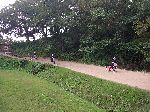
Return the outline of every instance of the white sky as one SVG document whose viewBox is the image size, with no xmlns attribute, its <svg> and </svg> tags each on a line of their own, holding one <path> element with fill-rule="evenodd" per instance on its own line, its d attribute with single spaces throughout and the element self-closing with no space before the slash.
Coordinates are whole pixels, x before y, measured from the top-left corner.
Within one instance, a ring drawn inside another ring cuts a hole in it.
<svg viewBox="0 0 150 112">
<path fill-rule="evenodd" d="M 5 7 L 11 4 L 15 3 L 16 0 L 0 0 L 0 10 Z M 24 41 L 26 39 L 24 37 L 20 38 L 15 38 L 14 36 L 4 35 L 3 34 L 4 38 L 11 37 L 13 38 L 11 39 L 18 41 L 22 41 L 20 40 Z"/>
<path fill-rule="evenodd" d="M 4 8 L 4 7 L 9 5 L 10 4 L 16 3 L 14 2 L 17 0 L 0 0 L 0 9 Z"/>
<path fill-rule="evenodd" d="M 12 4 L 16 3 L 14 2 L 18 0 L 0 0 L 0 10 L 5 7 L 11 4 Z M 4 38 L 8 38 L 7 37 L 11 38 L 12 37 L 13 40 L 20 41 L 25 41 L 27 39 L 25 37 L 17 38 L 12 35 L 10 36 L 11 35 L 3 35 Z M 36 38 L 40 38 L 38 37 L 40 36 L 36 35 L 35 34 Z M 32 40 L 31 38 L 30 40 Z"/>
<path fill-rule="evenodd" d="M 17 0 L 0 0 L 0 10 L 5 7 L 9 5 L 10 4 L 16 3 L 14 2 Z M 10 36 L 4 35 L 4 39 L 5 38 Z M 13 38 L 14 40 L 18 40 L 14 37 Z"/>
</svg>

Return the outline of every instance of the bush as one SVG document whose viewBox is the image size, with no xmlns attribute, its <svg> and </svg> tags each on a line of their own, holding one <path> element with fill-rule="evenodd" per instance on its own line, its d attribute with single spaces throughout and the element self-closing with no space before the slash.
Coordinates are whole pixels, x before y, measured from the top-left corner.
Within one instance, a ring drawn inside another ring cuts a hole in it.
<svg viewBox="0 0 150 112">
<path fill-rule="evenodd" d="M 144 66 L 148 64 L 145 64 L 150 62 L 146 62 L 146 58 L 145 51 L 143 48 L 145 47 L 141 44 L 139 43 L 129 42 L 131 43 L 122 44 L 121 43 L 119 48 L 118 46 L 117 52 L 118 56 L 117 57 L 119 62 L 120 63 L 118 64 L 124 68 L 134 70 L 147 70 L 150 68 L 143 68 L 146 67 Z"/>
<path fill-rule="evenodd" d="M 150 51 L 149 53 L 150 47 L 150 43 L 137 40 L 131 40 L 126 42 L 126 43 L 120 38 L 103 38 L 103 40 L 95 41 L 94 41 L 92 37 L 88 37 L 80 40 L 80 48 L 76 49 L 71 47 L 66 52 L 62 47 L 62 49 L 57 46 L 57 44 L 50 40 L 48 41 L 43 40 L 39 40 L 32 42 L 28 42 L 14 43 L 12 46 L 13 51 L 19 56 L 28 56 L 26 55 L 30 53 L 31 55 L 35 50 L 37 52 L 37 56 L 48 57 L 51 55 L 49 54 L 55 53 L 56 58 L 62 60 L 72 61 L 76 61 L 84 63 L 100 65 L 104 66 L 110 64 L 111 64 L 112 58 L 115 56 L 117 59 L 118 64 L 120 68 L 124 68 L 134 70 L 147 70 L 147 72 L 150 68 L 146 66 L 150 61 Z M 66 47 L 67 49 L 67 45 L 65 45 Z"/>
<path fill-rule="evenodd" d="M 44 71 L 46 68 L 45 64 L 43 64 L 37 63 L 39 64 L 32 65 L 31 73 L 34 75 L 38 74 L 40 72 Z"/>
<path fill-rule="evenodd" d="M 31 73 L 34 74 L 34 75 L 39 73 L 40 72 L 44 71 L 46 68 L 46 64 L 37 63 L 33 62 L 30 62 L 26 60 L 19 60 L 10 58 L 6 57 L 8 58 L 4 57 L 0 57 L 0 68 L 3 69 L 12 69 L 10 70 L 15 69 L 22 69 L 26 70 L 26 71 Z"/>
</svg>

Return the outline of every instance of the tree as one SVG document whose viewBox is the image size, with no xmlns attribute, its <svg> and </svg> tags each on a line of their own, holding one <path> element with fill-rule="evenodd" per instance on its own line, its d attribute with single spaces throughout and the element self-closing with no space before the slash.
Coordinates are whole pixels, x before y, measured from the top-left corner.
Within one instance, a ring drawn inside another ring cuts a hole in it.
<svg viewBox="0 0 150 112">
<path fill-rule="evenodd" d="M 29 3 L 25 1 L 19 2 L 21 1 L 17 1 L 16 3 L 1 10 L 0 14 L 1 20 L 0 19 L 1 23 L 1 32 L 5 33 L 6 34 L 14 34 L 16 36 L 21 37 L 25 36 L 27 40 L 28 41 L 29 41 L 29 37 L 33 37 L 34 41 L 35 39 L 34 34 L 39 32 L 38 30 L 32 22 L 32 18 L 34 17 L 32 17 L 34 14 L 34 8 L 31 6 L 34 4 L 29 4 Z"/>
</svg>

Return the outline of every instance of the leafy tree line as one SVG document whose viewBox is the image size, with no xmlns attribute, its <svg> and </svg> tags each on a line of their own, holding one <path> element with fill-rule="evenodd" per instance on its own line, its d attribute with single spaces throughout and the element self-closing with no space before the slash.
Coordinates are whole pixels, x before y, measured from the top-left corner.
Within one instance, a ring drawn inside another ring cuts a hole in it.
<svg viewBox="0 0 150 112">
<path fill-rule="evenodd" d="M 40 56 L 49 56 L 53 52 L 59 58 L 67 60 L 73 60 L 104 65 L 110 62 L 111 58 L 116 55 L 119 64 L 121 67 L 137 69 L 149 69 L 150 61 L 150 6 L 150 0 L 87 0 L 35 0 L 19 0 L 14 4 L 5 8 L 0 11 L 0 32 L 3 34 L 8 34 L 17 36 L 19 38 L 26 37 L 27 43 L 15 43 L 13 46 L 14 52 L 22 54 L 23 53 L 28 53 L 35 50 L 39 53 Z M 41 35 L 41 39 L 36 40 L 37 35 Z M 30 37 L 37 41 L 30 42 Z"/>
</svg>

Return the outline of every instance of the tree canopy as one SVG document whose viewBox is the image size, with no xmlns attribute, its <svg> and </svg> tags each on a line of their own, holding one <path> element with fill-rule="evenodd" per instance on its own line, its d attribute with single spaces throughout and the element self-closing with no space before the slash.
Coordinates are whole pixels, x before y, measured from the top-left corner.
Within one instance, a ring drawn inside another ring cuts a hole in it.
<svg viewBox="0 0 150 112">
<path fill-rule="evenodd" d="M 44 44 L 48 43 L 46 48 L 50 50 L 50 49 L 55 48 L 61 54 L 65 54 L 65 55 L 69 53 L 69 57 L 75 56 L 74 54 L 79 55 L 75 57 L 79 57 L 84 59 L 93 61 L 93 57 L 95 60 L 99 59 L 110 58 L 115 55 L 117 55 L 119 59 L 120 63 L 124 63 L 126 66 L 126 61 L 133 63 L 139 62 L 137 63 L 139 64 L 150 59 L 148 51 L 150 50 L 150 44 L 149 46 L 150 38 L 150 0 L 17 0 L 14 4 L 4 8 L 0 12 L 0 32 L 4 34 L 12 34 L 18 38 L 25 37 L 28 42 L 31 36 L 36 41 L 36 35 L 42 35 L 42 39 L 46 40 Z M 127 59 L 122 55 L 126 55 L 126 53 L 131 54 Z M 143 61 L 136 61 L 140 59 Z M 134 53 L 135 56 L 131 55 Z M 133 57 L 133 60 L 130 58 Z"/>
</svg>

